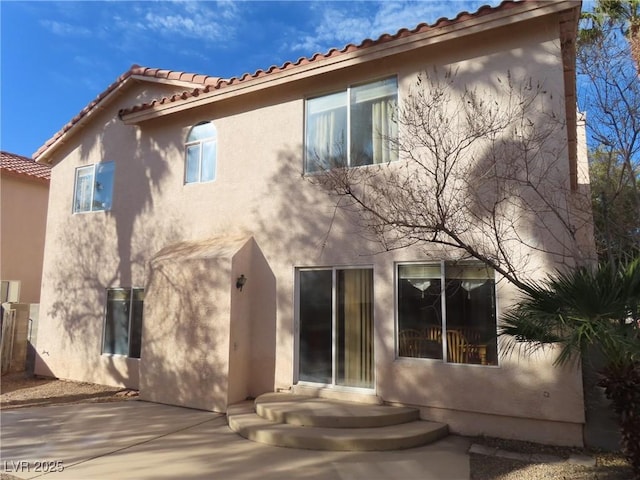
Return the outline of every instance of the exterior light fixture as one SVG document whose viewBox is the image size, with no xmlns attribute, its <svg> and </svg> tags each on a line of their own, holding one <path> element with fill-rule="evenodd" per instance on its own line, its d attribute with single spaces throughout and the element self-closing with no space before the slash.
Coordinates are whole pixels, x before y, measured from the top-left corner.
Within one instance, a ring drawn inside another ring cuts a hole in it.
<svg viewBox="0 0 640 480">
<path fill-rule="evenodd" d="M 243 287 L 248 279 L 242 274 L 237 278 L 236 283 L 236 288 L 242 291 Z"/>
</svg>

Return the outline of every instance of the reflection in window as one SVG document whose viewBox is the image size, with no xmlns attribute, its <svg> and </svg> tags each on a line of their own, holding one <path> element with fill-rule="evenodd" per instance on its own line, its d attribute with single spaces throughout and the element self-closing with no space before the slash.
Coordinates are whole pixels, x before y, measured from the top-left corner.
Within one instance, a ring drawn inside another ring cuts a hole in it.
<svg viewBox="0 0 640 480">
<path fill-rule="evenodd" d="M 74 201 L 74 205 L 73 209 L 74 213 L 97 211 L 107 211 L 112 209 L 112 202 L 113 182 L 115 166 L 114 162 L 104 162 L 98 164 L 80 167 L 76 171 Z"/>
<path fill-rule="evenodd" d="M 105 318 L 102 353 L 124 355 L 133 358 L 140 358 L 142 327 L 142 319 L 144 295 L 144 289 L 138 288 L 130 289 L 107 289 L 107 297 L 106 318 Z"/>
<path fill-rule="evenodd" d="M 345 269 L 315 269 L 299 271 L 299 319 L 300 323 L 299 348 L 299 380 L 323 384 L 332 384 L 360 388 L 373 389 L 373 270 L 369 268 L 347 268 Z"/>
<path fill-rule="evenodd" d="M 446 263 L 442 264 L 398 265 L 398 354 L 402 357 L 412 357 L 442 359 L 452 363 L 472 363 L 486 365 L 497 365 L 496 306 L 494 272 L 481 264 Z"/>
<path fill-rule="evenodd" d="M 397 160 L 397 124 L 395 120 L 395 113 L 397 106 L 397 79 L 393 77 L 388 79 L 349 88 L 347 90 L 307 100 L 306 105 L 306 122 L 305 143 L 306 149 L 305 172 L 314 172 L 334 167 L 357 166 L 383 163 Z"/>
<path fill-rule="evenodd" d="M 185 146 L 185 153 L 186 157 L 185 166 L 185 183 L 189 183 L 206 182 L 215 180 L 216 174 L 217 140 L 217 134 L 216 129 L 212 122 L 207 122 L 196 125 L 192 128 L 187 138 Z"/>
</svg>

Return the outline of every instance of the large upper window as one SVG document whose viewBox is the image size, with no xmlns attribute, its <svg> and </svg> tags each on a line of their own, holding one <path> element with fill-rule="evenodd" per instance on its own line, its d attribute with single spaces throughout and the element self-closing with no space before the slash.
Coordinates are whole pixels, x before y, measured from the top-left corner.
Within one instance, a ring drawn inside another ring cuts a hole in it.
<svg viewBox="0 0 640 480">
<path fill-rule="evenodd" d="M 76 168 L 74 199 L 73 211 L 76 213 L 80 212 L 101 211 L 110 210 L 112 206 L 113 181 L 115 166 L 114 162 L 105 162 L 97 164 Z"/>
<path fill-rule="evenodd" d="M 107 301 L 102 353 L 123 355 L 134 358 L 140 358 L 144 293 L 144 288 L 117 288 L 107 290 Z"/>
<path fill-rule="evenodd" d="M 357 166 L 389 162 L 398 159 L 396 111 L 397 107 L 397 79 L 393 77 L 388 79 L 351 87 L 346 90 L 319 97 L 308 99 L 306 103 L 305 162 L 305 172 L 315 172 L 334 167 Z"/>
<path fill-rule="evenodd" d="M 185 183 L 207 182 L 215 180 L 216 174 L 217 140 L 217 134 L 215 126 L 212 122 L 205 122 L 194 126 L 190 131 L 185 146 L 186 152 Z"/>
<path fill-rule="evenodd" d="M 444 359 L 452 363 L 467 363 L 487 365 L 497 365 L 497 344 L 495 284 L 493 271 L 479 264 L 444 263 L 440 264 L 422 264 L 398 265 L 398 353 L 400 357 L 410 357 Z"/>
</svg>

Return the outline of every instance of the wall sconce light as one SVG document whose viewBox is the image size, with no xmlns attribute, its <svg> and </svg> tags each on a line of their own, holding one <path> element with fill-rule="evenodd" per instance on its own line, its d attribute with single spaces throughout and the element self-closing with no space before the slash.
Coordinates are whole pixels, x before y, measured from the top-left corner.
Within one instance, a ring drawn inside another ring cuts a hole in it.
<svg viewBox="0 0 640 480">
<path fill-rule="evenodd" d="M 236 283 L 236 288 L 242 291 L 243 287 L 248 279 L 242 274 L 237 278 Z"/>
</svg>

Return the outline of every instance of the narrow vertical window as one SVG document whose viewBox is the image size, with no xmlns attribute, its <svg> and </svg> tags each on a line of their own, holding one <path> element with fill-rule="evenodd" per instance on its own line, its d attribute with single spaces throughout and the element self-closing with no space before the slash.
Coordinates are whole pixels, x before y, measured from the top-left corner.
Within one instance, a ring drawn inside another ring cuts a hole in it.
<svg viewBox="0 0 640 480">
<path fill-rule="evenodd" d="M 144 298 L 144 290 L 139 288 L 120 288 L 118 289 L 107 289 L 107 295 L 106 316 L 104 325 L 103 344 L 102 353 L 127 356 L 133 358 L 140 358 L 141 346 L 143 304 Z"/>
<path fill-rule="evenodd" d="M 305 171 L 310 172 L 346 165 L 347 161 L 347 95 L 345 91 L 308 100 L 306 106 L 306 158 Z"/>
<path fill-rule="evenodd" d="M 299 290 L 299 380 L 308 382 L 371 389 L 374 383 L 373 308 L 373 270 L 369 268 L 353 268 L 339 269 L 320 269 L 300 270 L 298 274 Z"/>
<path fill-rule="evenodd" d="M 398 338 L 399 356 L 439 359 L 443 358 L 442 330 L 443 326 L 442 318 L 441 271 L 440 265 L 399 265 L 398 270 Z"/>
<path fill-rule="evenodd" d="M 187 138 L 185 145 L 185 183 L 192 183 L 207 182 L 215 180 L 216 176 L 217 150 L 217 134 L 216 129 L 212 122 L 205 122 L 192 127 Z"/>
</svg>

